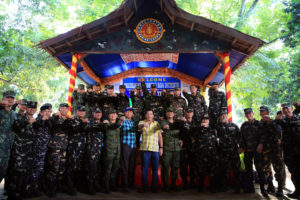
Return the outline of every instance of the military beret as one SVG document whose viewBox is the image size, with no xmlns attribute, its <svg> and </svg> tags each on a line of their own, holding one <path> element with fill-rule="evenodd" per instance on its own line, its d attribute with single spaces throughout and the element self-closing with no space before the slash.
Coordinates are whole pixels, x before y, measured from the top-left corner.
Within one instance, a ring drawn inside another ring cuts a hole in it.
<svg viewBox="0 0 300 200">
<path fill-rule="evenodd" d="M 193 108 L 188 108 L 184 111 L 188 113 L 194 112 Z"/>
<path fill-rule="evenodd" d="M 125 85 L 121 85 L 120 84 L 119 89 L 126 89 L 126 86 Z"/>
<path fill-rule="evenodd" d="M 218 82 L 212 82 L 211 85 L 219 85 Z"/>
<path fill-rule="evenodd" d="M 52 105 L 48 103 L 45 104 L 40 107 L 40 111 L 41 111 L 52 108 Z"/>
<path fill-rule="evenodd" d="M 102 113 L 102 110 L 101 109 L 97 107 L 94 112 L 95 113 Z"/>
<path fill-rule="evenodd" d="M 244 110 L 244 114 L 248 114 L 247 113 L 253 112 L 252 108 L 247 108 L 245 109 Z"/>
<path fill-rule="evenodd" d="M 85 85 L 83 84 L 79 84 L 78 87 L 78 89 L 85 89 Z"/>
<path fill-rule="evenodd" d="M 291 104 L 288 102 L 281 105 L 282 108 L 286 108 L 291 107 Z"/>
<path fill-rule="evenodd" d="M 172 107 L 170 107 L 166 109 L 166 112 L 174 112 L 174 108 Z"/>
<path fill-rule="evenodd" d="M 112 85 L 107 85 L 107 89 L 114 89 L 114 86 Z"/>
<path fill-rule="evenodd" d="M 151 84 L 151 88 L 156 88 L 156 84 Z"/>
<path fill-rule="evenodd" d="M 37 108 L 37 102 L 29 101 L 27 103 L 27 107 L 30 108 Z"/>
<path fill-rule="evenodd" d="M 91 87 L 91 90 L 93 86 L 89 84 L 88 86 L 87 84 L 87 89 L 90 89 Z"/>
<path fill-rule="evenodd" d="M 177 90 L 181 91 L 180 87 L 176 87 L 175 86 L 174 91 L 179 91 Z"/>
<path fill-rule="evenodd" d="M 136 90 L 141 90 L 141 86 L 137 85 L 136 88 Z"/>
<path fill-rule="evenodd" d="M 100 86 L 100 83 L 96 82 L 95 81 L 94 86 Z"/>
<path fill-rule="evenodd" d="M 116 113 L 118 112 L 114 109 L 109 109 L 108 113 L 111 114 Z"/>
<path fill-rule="evenodd" d="M 278 115 L 282 114 L 282 111 L 278 111 L 277 114 Z"/>
<path fill-rule="evenodd" d="M 59 108 L 65 107 L 69 107 L 67 103 L 60 103 L 59 106 Z"/>
<path fill-rule="evenodd" d="M 22 99 L 21 101 L 21 105 L 27 105 L 27 100 L 26 99 Z"/>
<path fill-rule="evenodd" d="M 133 111 L 134 110 L 130 107 L 127 107 L 125 110 L 125 112 L 129 111 Z"/>
<path fill-rule="evenodd" d="M 79 106 L 77 110 L 78 111 L 86 111 L 86 107 L 84 106 Z"/>
<path fill-rule="evenodd" d="M 260 109 L 260 111 L 269 111 L 269 108 L 266 106 L 261 106 Z"/>
<path fill-rule="evenodd" d="M 209 115 L 207 114 L 205 114 L 202 119 L 202 120 L 205 119 L 209 119 Z"/>
<path fill-rule="evenodd" d="M 3 97 L 6 97 L 15 98 L 16 94 L 14 91 L 7 91 L 3 93 Z"/>
</svg>

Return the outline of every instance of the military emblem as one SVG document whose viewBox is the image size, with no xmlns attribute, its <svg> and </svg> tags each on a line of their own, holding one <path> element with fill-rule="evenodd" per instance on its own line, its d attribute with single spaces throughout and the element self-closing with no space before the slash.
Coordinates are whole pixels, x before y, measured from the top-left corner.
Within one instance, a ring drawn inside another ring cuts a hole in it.
<svg viewBox="0 0 300 200">
<path fill-rule="evenodd" d="M 135 32 L 137 37 L 141 42 L 149 44 L 155 43 L 159 41 L 162 37 L 165 31 L 165 30 L 162 25 L 158 20 L 151 18 L 147 18 L 139 22 L 135 30 L 133 31 Z"/>
</svg>

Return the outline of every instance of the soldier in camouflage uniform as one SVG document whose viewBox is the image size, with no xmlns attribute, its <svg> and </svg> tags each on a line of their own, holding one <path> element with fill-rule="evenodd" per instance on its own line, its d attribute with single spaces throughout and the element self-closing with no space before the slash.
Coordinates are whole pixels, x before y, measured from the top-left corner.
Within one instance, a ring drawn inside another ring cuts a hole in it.
<svg viewBox="0 0 300 200">
<path fill-rule="evenodd" d="M 277 198 L 278 197 L 282 197 L 283 195 L 283 173 L 282 175 L 284 165 L 280 147 L 281 143 L 281 136 L 279 131 L 278 130 L 276 122 L 270 119 L 269 112 L 269 108 L 265 106 L 261 106 L 260 108 L 260 112 L 262 128 L 262 132 L 266 135 L 266 139 L 265 141 L 263 150 L 264 162 L 267 166 L 267 164 L 271 163 L 275 172 L 275 176 L 278 183 L 278 189 L 276 193 Z M 267 174 L 268 183 L 269 185 L 267 191 L 270 193 L 274 193 L 273 178 L 272 174 Z"/>
<path fill-rule="evenodd" d="M 68 194 L 72 195 L 76 195 L 77 192 L 75 188 L 80 189 L 81 184 L 84 179 L 83 174 L 84 156 L 86 140 L 86 134 L 85 129 L 88 122 L 88 118 L 85 118 L 86 110 L 84 106 L 78 107 L 78 109 L 75 117 L 72 117 L 66 121 L 68 127 L 69 127 L 68 131 L 69 137 L 68 137 L 67 160 L 67 168 L 66 172 L 68 184 Z"/>
<path fill-rule="evenodd" d="M 198 125 L 197 121 L 193 119 L 194 113 L 193 109 L 191 108 L 187 108 L 185 112 L 185 115 L 183 127 L 181 133 L 181 138 L 183 142 L 183 146 L 181 150 L 180 160 L 180 175 L 183 181 L 184 187 L 184 189 L 189 189 L 190 186 L 195 187 L 195 185 L 194 178 L 195 180 L 196 168 L 195 158 L 196 152 L 194 151 L 195 147 L 195 141 L 194 137 L 197 133 L 199 128 Z M 190 177 L 190 185 L 188 184 L 188 179 L 187 181 L 188 174 Z"/>
<path fill-rule="evenodd" d="M 100 97 L 100 99 L 99 104 L 103 106 L 102 110 L 103 114 L 103 119 L 106 120 L 108 119 L 109 111 L 111 109 L 116 109 L 118 106 L 118 100 L 117 95 L 118 94 L 114 93 L 114 86 L 112 85 L 108 85 L 107 88 L 107 94 L 102 93 Z"/>
<path fill-rule="evenodd" d="M 219 151 L 220 163 L 219 176 L 218 176 L 221 189 L 223 191 L 227 190 L 227 187 L 229 170 L 232 169 L 234 173 L 235 181 L 235 193 L 240 193 L 240 187 L 241 183 L 240 174 L 241 163 L 240 162 L 239 151 L 241 136 L 239 128 L 236 124 L 228 121 L 227 111 L 223 110 L 219 118 L 219 122 L 217 124 L 217 132 L 219 140 Z"/>
<path fill-rule="evenodd" d="M 215 174 L 215 172 L 218 166 L 217 167 L 218 161 L 217 157 L 218 149 L 218 141 L 217 134 L 216 130 L 209 127 L 209 119 L 208 114 L 204 115 L 201 122 L 201 126 L 199 132 L 195 137 L 195 143 L 196 159 L 198 172 L 199 182 L 199 184 L 198 189 L 200 193 L 203 189 L 203 186 L 204 178 L 206 174 L 209 176 L 210 186 L 210 191 L 214 193 L 216 192 L 216 186 L 217 182 Z"/>
<path fill-rule="evenodd" d="M 87 87 L 87 91 L 85 92 L 84 99 L 85 104 L 86 108 L 86 117 L 88 117 L 88 118 L 92 116 L 93 110 L 95 108 L 94 105 L 96 104 L 95 100 L 98 101 L 98 99 L 93 98 L 94 96 L 93 87 L 92 85 L 88 85 Z"/>
<path fill-rule="evenodd" d="M 33 186 L 33 193 L 37 194 L 34 196 L 39 196 L 38 188 L 41 188 L 41 175 L 43 175 L 44 169 L 45 159 L 47 151 L 48 144 L 51 136 L 51 132 L 52 126 L 50 119 L 50 106 L 46 104 L 44 104 L 40 109 L 40 115 L 37 117 L 34 128 L 36 133 L 35 143 L 34 144 L 35 152 L 33 162 L 32 172 Z"/>
<path fill-rule="evenodd" d="M 27 100 L 26 99 L 22 99 L 20 104 L 17 105 L 19 106 L 17 106 L 19 110 L 17 114 L 16 112 L 17 117 L 19 115 L 24 115 L 27 107 Z"/>
<path fill-rule="evenodd" d="M 217 82 L 213 82 L 211 88 L 210 87 L 208 92 L 209 98 L 209 105 L 208 112 L 210 119 L 210 125 L 213 127 L 215 127 L 221 111 L 227 108 L 227 104 L 225 92 L 219 91 L 219 87 Z"/>
<path fill-rule="evenodd" d="M 65 185 L 64 175 L 66 167 L 66 152 L 68 144 L 68 136 L 67 132 L 68 128 L 66 123 L 68 110 L 69 108 L 67 103 L 61 103 L 59 106 L 59 111 L 50 118 L 52 126 L 52 135 L 49 142 L 48 146 L 48 150 L 46 158 L 45 171 L 45 189 L 47 196 L 52 197 L 56 196 L 57 185 Z"/>
<path fill-rule="evenodd" d="M 287 165 L 288 169 L 291 174 L 291 179 L 295 187 L 295 191 L 292 193 L 288 194 L 288 197 L 293 198 L 300 198 L 300 171 L 299 173 L 300 165 L 299 159 L 300 155 L 300 119 L 299 115 L 293 114 L 291 105 L 288 103 L 284 103 L 286 104 L 282 104 L 282 111 L 285 116 L 276 118 L 276 122 L 282 127 L 283 143 L 284 157 L 285 164 Z"/>
<path fill-rule="evenodd" d="M 183 118 L 184 116 L 184 112 L 187 108 L 187 104 L 185 99 L 184 98 L 180 96 L 181 90 L 179 87 L 175 87 L 174 90 L 174 96 L 170 96 L 169 104 L 169 108 L 170 107 L 174 108 L 175 116 L 175 120 L 179 120 Z"/>
<path fill-rule="evenodd" d="M 195 85 L 191 85 L 190 88 L 191 94 L 188 94 L 186 90 L 183 90 L 183 96 L 187 99 L 189 108 L 190 107 L 193 108 L 194 112 L 194 120 L 201 122 L 202 117 L 207 113 L 207 108 L 205 100 L 203 96 L 199 93 L 197 93 L 197 88 Z"/>
<path fill-rule="evenodd" d="M 14 111 L 11 111 L 11 107 L 14 103 L 15 96 L 15 92 L 11 91 L 8 91 L 3 93 L 3 100 L 5 104 L 1 110 L 0 108 L 0 170 L 0 183 L 4 177 L 5 177 L 9 161 L 10 155 L 11 150 L 14 139 L 15 134 L 12 130 L 12 127 L 15 120 L 16 119 L 16 115 Z"/>
<path fill-rule="evenodd" d="M 101 108 L 102 106 L 101 97 L 104 95 L 101 92 L 101 88 L 99 83 L 98 82 L 94 82 L 96 83 L 93 86 L 93 91 L 91 92 L 86 92 L 84 98 L 85 104 L 87 105 L 88 109 L 86 115 L 86 117 L 90 118 L 93 117 L 93 112 L 97 107 Z M 77 112 L 72 112 L 75 113 Z M 88 90 L 90 91 L 90 89 Z"/>
<path fill-rule="evenodd" d="M 126 86 L 124 85 L 120 85 L 119 88 L 120 93 L 118 94 L 117 95 L 117 109 L 118 115 L 119 117 L 124 116 L 124 111 L 128 106 L 129 108 L 129 99 L 127 95 L 125 94 L 126 90 Z"/>
<path fill-rule="evenodd" d="M 144 112 L 147 110 L 152 110 L 154 114 L 154 120 L 157 121 L 163 118 L 163 105 L 159 96 L 156 95 L 157 87 L 156 89 L 156 84 L 151 84 L 150 94 L 148 91 L 143 78 L 141 84 L 145 101 Z"/>
<path fill-rule="evenodd" d="M 136 86 L 136 88 L 135 90 L 131 90 L 130 95 L 132 102 L 133 114 L 134 112 L 133 120 L 137 123 L 142 120 L 143 116 L 144 102 L 144 98 L 142 96 L 142 91 L 141 86 Z"/>
<path fill-rule="evenodd" d="M 98 182 L 99 176 L 98 166 L 100 163 L 100 158 L 102 151 L 104 135 L 103 132 L 103 124 L 101 120 L 102 118 L 102 112 L 100 108 L 96 108 L 94 112 L 94 116 L 89 122 L 86 127 L 86 134 L 87 132 L 86 139 L 86 160 L 87 160 L 85 165 L 86 167 L 88 188 L 89 193 L 92 195 L 96 194 L 96 191 L 100 192 L 101 191 L 101 187 L 100 187 Z"/>
<path fill-rule="evenodd" d="M 11 155 L 10 168 L 9 176 L 8 195 L 9 199 L 22 199 L 25 197 L 29 197 L 31 192 L 30 190 L 32 181 L 31 177 L 32 171 L 33 161 L 35 153 L 34 144 L 36 140 L 36 134 L 34 128 L 35 120 L 33 116 L 36 112 L 37 102 L 28 102 L 27 106 L 26 115 L 21 115 L 16 120 L 13 125 L 13 129 L 16 134 Z"/>
<path fill-rule="evenodd" d="M 73 108 L 72 112 L 75 113 L 76 113 L 78 108 L 81 106 L 85 106 L 85 95 L 86 97 L 85 90 L 85 85 L 81 84 L 79 84 L 78 87 L 78 89 L 75 89 L 72 95 L 72 108 Z"/>
<path fill-rule="evenodd" d="M 252 108 L 248 108 L 243 110 L 248 121 L 244 122 L 241 127 L 241 148 L 245 150 L 244 157 L 245 166 L 246 170 L 247 176 L 250 186 L 246 192 L 251 193 L 255 193 L 254 185 L 253 180 L 254 182 L 253 171 L 253 158 L 254 160 L 254 164 L 258 174 L 260 186 L 261 193 L 267 198 L 268 194 L 264 187 L 264 163 L 262 151 L 263 149 L 263 145 L 265 142 L 265 135 L 260 128 L 262 128 L 261 123 L 254 118 L 254 114 Z"/>
<path fill-rule="evenodd" d="M 175 121 L 174 116 L 175 116 L 174 109 L 169 107 L 166 111 L 166 120 L 162 120 L 160 123 L 161 128 L 162 126 L 163 134 L 162 132 L 163 140 L 163 144 L 164 152 L 162 156 L 162 178 L 164 186 L 164 190 L 167 192 L 170 191 L 169 184 L 169 168 L 171 168 L 171 175 L 170 173 L 171 181 L 171 189 L 178 191 L 178 189 L 176 185 L 176 181 L 178 176 L 178 169 L 180 166 L 180 152 L 182 144 L 183 144 L 180 136 L 180 132 L 182 128 L 183 122 L 181 121 Z"/>
<path fill-rule="evenodd" d="M 121 130 L 120 132 L 121 125 L 117 119 L 117 111 L 113 109 L 109 109 L 109 120 L 104 120 L 104 151 L 104 163 L 106 167 L 105 168 L 103 180 L 103 184 L 105 191 L 103 192 L 108 193 L 110 193 L 110 191 L 114 191 L 118 188 L 116 188 L 116 184 L 117 180 L 116 180 L 119 167 L 120 155 L 121 147 L 120 143 L 121 143 L 120 139 L 121 135 L 120 136 Z"/>
</svg>

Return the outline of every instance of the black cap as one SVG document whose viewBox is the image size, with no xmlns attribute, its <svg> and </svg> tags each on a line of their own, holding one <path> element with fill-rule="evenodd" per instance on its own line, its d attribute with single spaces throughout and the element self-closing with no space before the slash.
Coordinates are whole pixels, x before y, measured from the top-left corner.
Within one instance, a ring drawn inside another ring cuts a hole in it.
<svg viewBox="0 0 300 200">
<path fill-rule="evenodd" d="M 129 111 L 133 111 L 134 110 L 130 107 L 127 107 L 125 110 L 125 112 Z"/>
<path fill-rule="evenodd" d="M 16 94 L 14 91 L 7 91 L 3 93 L 3 97 L 14 98 L 15 98 Z"/>
<path fill-rule="evenodd" d="M 204 119 L 209 119 L 209 115 L 208 114 L 204 114 L 203 119 L 202 117 L 202 121 Z"/>
<path fill-rule="evenodd" d="M 151 88 L 156 88 L 156 84 L 151 84 Z"/>
<path fill-rule="evenodd" d="M 85 89 L 85 85 L 83 84 L 79 84 L 78 87 L 78 89 Z"/>
<path fill-rule="evenodd" d="M 288 102 L 281 105 L 282 108 L 286 108 L 291 107 L 291 104 Z"/>
<path fill-rule="evenodd" d="M 189 113 L 194 112 L 193 108 L 190 108 L 190 107 L 186 109 L 185 112 Z"/>
<path fill-rule="evenodd" d="M 78 111 L 86 111 L 86 110 L 85 106 L 79 106 L 77 110 Z"/>
<path fill-rule="evenodd" d="M 21 105 L 27 105 L 27 100 L 26 99 L 22 99 L 21 101 Z"/>
<path fill-rule="evenodd" d="M 211 85 L 219 85 L 218 82 L 212 82 Z"/>
<path fill-rule="evenodd" d="M 94 112 L 95 113 L 102 113 L 102 110 L 101 109 L 97 107 Z"/>
<path fill-rule="evenodd" d="M 100 83 L 96 82 L 95 81 L 94 86 L 100 86 Z"/>
<path fill-rule="evenodd" d="M 174 112 L 174 108 L 172 107 L 170 107 L 166 109 L 166 112 Z"/>
<path fill-rule="evenodd" d="M 109 85 L 108 84 L 107 89 L 114 89 L 114 86 L 113 85 Z"/>
<path fill-rule="evenodd" d="M 52 105 L 48 103 L 45 104 L 40 107 L 40 111 L 41 111 L 52 108 Z"/>
<path fill-rule="evenodd" d="M 93 86 L 89 84 L 88 86 L 87 84 L 87 89 L 92 89 L 93 87 Z"/>
<path fill-rule="evenodd" d="M 222 109 L 220 113 L 220 115 L 227 114 L 227 110 L 223 109 Z"/>
<path fill-rule="evenodd" d="M 59 108 L 65 107 L 69 107 L 67 103 L 60 103 L 59 106 Z"/>
<path fill-rule="evenodd" d="M 136 90 L 141 90 L 141 86 L 137 85 L 136 88 Z"/>
<path fill-rule="evenodd" d="M 27 103 L 27 108 L 37 108 L 37 102 L 29 101 Z"/>
<path fill-rule="evenodd" d="M 282 111 L 279 111 L 278 110 L 277 115 L 282 114 Z"/>
<path fill-rule="evenodd" d="M 126 89 L 126 86 L 125 85 L 121 85 L 120 84 L 119 89 Z"/>
<path fill-rule="evenodd" d="M 268 111 L 269 113 L 269 108 L 266 106 L 261 106 L 260 109 L 260 111 Z"/>
<path fill-rule="evenodd" d="M 247 108 L 245 109 L 244 110 L 244 114 L 248 114 L 247 113 L 253 112 L 252 108 Z"/>
<path fill-rule="evenodd" d="M 116 113 L 118 112 L 114 109 L 109 109 L 109 112 L 107 113 L 111 114 Z"/>
</svg>

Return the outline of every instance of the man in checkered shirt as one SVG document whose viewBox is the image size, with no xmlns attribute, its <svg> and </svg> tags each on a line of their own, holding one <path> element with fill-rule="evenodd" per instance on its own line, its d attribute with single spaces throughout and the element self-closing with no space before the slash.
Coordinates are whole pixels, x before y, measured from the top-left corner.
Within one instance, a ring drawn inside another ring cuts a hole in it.
<svg viewBox="0 0 300 200">
<path fill-rule="evenodd" d="M 135 166 L 136 150 L 136 127 L 134 122 L 132 118 L 133 116 L 133 109 L 131 108 L 126 108 L 125 111 L 125 117 L 121 117 L 121 120 L 123 120 L 122 128 L 121 129 L 122 142 L 121 149 L 122 147 L 121 160 L 121 167 L 122 177 L 123 191 L 127 193 L 128 191 L 128 186 L 133 189 L 134 185 Z"/>
</svg>

